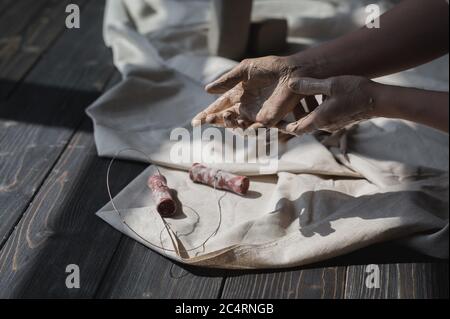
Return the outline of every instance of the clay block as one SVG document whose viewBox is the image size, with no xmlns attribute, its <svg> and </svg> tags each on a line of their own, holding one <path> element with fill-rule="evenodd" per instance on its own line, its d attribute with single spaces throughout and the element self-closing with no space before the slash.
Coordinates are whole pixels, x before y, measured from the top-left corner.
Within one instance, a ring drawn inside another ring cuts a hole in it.
<svg viewBox="0 0 450 319">
<path fill-rule="evenodd" d="M 251 18 L 252 0 L 211 0 L 211 17 L 210 28 L 208 38 L 209 54 L 236 60 L 242 59 L 246 52 L 250 27 Z"/>
<path fill-rule="evenodd" d="M 285 49 L 287 44 L 287 37 L 288 27 L 286 19 L 278 19 L 272 18 L 270 19 L 262 19 L 251 23 L 248 45 L 248 53 L 253 56 L 261 56 L 273 54 L 276 54 Z"/>
</svg>

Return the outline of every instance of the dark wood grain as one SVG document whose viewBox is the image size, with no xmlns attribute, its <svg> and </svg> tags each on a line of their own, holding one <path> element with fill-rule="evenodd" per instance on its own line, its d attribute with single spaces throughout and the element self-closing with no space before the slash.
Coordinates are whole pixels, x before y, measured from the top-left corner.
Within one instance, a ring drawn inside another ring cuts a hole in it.
<svg viewBox="0 0 450 319">
<path fill-rule="evenodd" d="M 6 15 L 7 10 L 13 3 L 14 2 L 18 0 L 0 0 L 0 19 L 5 13 Z"/>
<path fill-rule="evenodd" d="M 272 273 L 247 274 L 231 277 L 227 277 L 225 283 L 222 295 L 222 298 L 256 298 L 296 299 L 300 298 L 305 299 L 315 298 L 330 299 L 343 298 L 344 294 L 345 271 L 345 267 L 326 267 L 320 268 L 285 271 Z"/>
<path fill-rule="evenodd" d="M 429 298 L 449 298 L 448 284 L 449 280 L 448 271 L 449 269 L 448 262 L 440 263 L 412 263 L 382 264 L 378 265 L 380 272 L 380 288 L 368 288 L 366 284 L 367 277 L 371 271 L 364 265 L 349 266 L 347 270 L 347 278 L 346 283 L 345 298 L 383 299 L 388 298 L 412 298 L 416 299 Z"/>
<path fill-rule="evenodd" d="M 61 157 L 0 253 L 0 298 L 85 298 L 92 297 L 97 289 L 102 277 L 119 242 L 121 234 L 95 216 L 95 212 L 108 201 L 105 179 L 108 160 L 97 157 L 93 136 L 88 130 L 80 130 L 73 138 Z M 146 165 L 121 161 L 112 181 L 112 189 L 119 190 L 128 184 Z M 68 289 L 65 284 L 66 268 L 68 264 L 77 264 L 80 268 L 80 289 Z M 90 126 L 90 120 L 86 120 L 86 127 Z"/>
<path fill-rule="evenodd" d="M 83 128 L 74 137 L 34 200 L 0 254 L 0 287 L 10 287 L 0 297 L 38 297 L 43 298 L 92 297 L 95 291 L 100 291 L 98 297 L 145 297 L 212 298 L 217 297 L 222 279 L 221 275 L 211 278 L 187 274 L 175 264 L 171 272 L 172 263 L 146 248 L 127 238 L 123 240 L 107 275 L 103 276 L 122 235 L 92 214 L 108 201 L 105 185 L 105 173 L 108 160 L 97 158 L 92 134 Z M 112 180 L 120 182 L 112 186 L 112 192 L 118 192 L 147 165 L 116 162 L 114 171 L 120 173 Z M 63 269 L 70 263 L 78 264 L 81 270 L 82 282 L 80 289 L 67 289 L 64 284 L 65 276 Z M 41 239 L 38 244 L 31 243 L 29 239 L 37 236 Z M 121 78 L 116 75 L 110 83 L 117 81 Z M 101 281 L 103 286 L 98 288 Z"/>
<path fill-rule="evenodd" d="M 365 265 L 345 266 L 352 263 L 351 258 L 344 256 L 337 266 L 319 265 L 300 269 L 263 272 L 223 272 L 178 265 L 114 230 L 93 214 L 108 201 L 105 185 L 105 176 L 108 160 L 97 157 L 89 120 L 84 116 L 84 108 L 105 89 L 121 78 L 117 73 L 111 78 L 113 70 L 111 57 L 101 38 L 101 27 L 104 2 L 80 0 L 0 0 L 0 298 L 281 298 L 448 298 L 448 262 L 435 262 L 401 263 L 397 260 L 380 263 L 381 289 L 368 289 L 365 284 L 367 276 Z M 120 161 L 116 165 L 112 187 L 114 194 L 131 181 L 146 165 Z M 82 8 L 82 28 L 78 30 L 66 30 L 64 24 L 64 7 L 68 2 L 80 4 Z M 68 264 L 78 264 L 81 271 L 81 289 L 68 289 L 65 285 L 66 274 L 65 269 Z M 363 263 L 374 262 L 367 256 L 362 256 Z"/>
<path fill-rule="evenodd" d="M 66 16 L 65 9 L 66 5 L 70 3 L 74 3 L 81 6 L 87 1 L 83 0 L 52 0 L 40 1 L 18 0 L 10 4 L 5 14 L 0 20 L 0 79 L 2 79 L 2 84 L 0 87 L 0 99 L 6 99 L 14 88 L 42 55 L 51 44 L 55 41 L 65 28 L 65 20 Z"/>
<path fill-rule="evenodd" d="M 124 237 L 119 246 L 107 274 L 104 279 L 103 284 L 100 288 L 96 298 L 171 298 L 175 299 L 186 298 L 218 298 L 222 281 L 221 272 L 211 272 L 205 269 L 193 269 L 185 266 L 181 267 L 128 237 Z"/>
<path fill-rule="evenodd" d="M 20 218 L 26 207 L 69 141 L 84 116 L 84 109 L 98 96 L 114 70 L 109 51 L 103 44 L 101 30 L 104 1 L 90 1 L 83 12 L 84 30 L 66 30 L 64 34 L 37 64 L 8 101 L 0 102 L 0 218 L 0 247 Z"/>
<path fill-rule="evenodd" d="M 1 14 L 0 27 L 0 35 L 3 40 L 6 40 L 12 37 L 20 36 L 23 29 L 26 28 L 27 24 L 47 3 L 47 0 L 40 1 L 26 0 L 18 0 L 20 1 L 9 2 L 5 1 L 2 5 L 3 9 Z"/>
<path fill-rule="evenodd" d="M 121 235 L 92 214 L 107 200 L 104 185 L 104 161 L 96 158 L 92 135 L 83 130 L 78 132 L 39 191 L 0 253 L 0 283 L 1 297 L 89 297 L 96 290 Z M 103 54 L 105 50 L 98 27 L 101 23 L 100 3 L 90 3 L 83 14 L 83 36 L 77 35 L 75 30 L 67 31 L 56 44 L 36 66 L 10 99 L 0 116 L 3 122 L 2 141 L 5 151 L 3 155 L 7 159 L 3 168 L 6 175 L 0 205 L 6 216 L 0 216 L 3 221 L 4 239 L 8 235 L 7 231 L 14 223 L 13 217 L 20 218 L 20 212 L 40 186 L 40 182 L 65 146 L 80 118 L 80 112 L 95 96 L 104 83 L 110 70 L 110 58 L 106 59 Z M 184 285 L 176 285 L 179 297 L 217 297 L 222 278 L 198 280 L 194 275 L 183 277 Z M 161 273 L 152 273 L 160 280 L 159 285 L 163 286 L 171 263 L 152 252 L 131 249 L 126 253 L 134 253 L 160 266 Z M 77 264 L 81 267 L 82 288 L 71 290 L 65 287 L 65 266 L 71 263 Z M 137 174 L 121 167 L 120 172 L 125 175 L 118 178 L 124 183 Z M 29 105 L 42 97 L 45 104 L 39 110 Z M 90 49 L 77 50 L 72 47 L 84 43 L 90 43 Z M 98 59 L 109 62 L 103 65 Z M 38 150 L 30 153 L 29 148 Z M 149 288 L 141 285 L 140 289 Z M 178 270 L 175 265 L 174 274 Z"/>
</svg>

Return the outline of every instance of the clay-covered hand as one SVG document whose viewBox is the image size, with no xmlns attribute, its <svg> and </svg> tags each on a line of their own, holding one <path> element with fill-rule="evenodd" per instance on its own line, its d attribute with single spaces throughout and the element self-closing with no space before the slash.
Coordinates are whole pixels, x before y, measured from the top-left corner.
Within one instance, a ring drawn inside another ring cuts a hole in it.
<svg viewBox="0 0 450 319">
<path fill-rule="evenodd" d="M 212 104 L 193 118 L 192 125 L 196 126 L 206 123 L 233 128 L 238 127 L 244 128 L 273 127 L 289 113 L 293 111 L 296 118 L 306 115 L 300 105 L 301 97 L 291 91 L 288 87 L 289 77 L 297 68 L 289 64 L 286 58 L 274 56 L 269 56 L 260 58 L 244 60 L 233 69 L 206 87 L 207 93 L 223 94 Z M 310 110 L 318 105 L 314 99 L 315 105 L 309 105 Z"/>
<path fill-rule="evenodd" d="M 367 78 L 356 76 L 338 76 L 325 79 L 318 79 L 301 77 L 289 79 L 289 88 L 294 92 L 302 96 L 306 95 L 311 96 L 322 94 L 324 98 L 322 103 L 313 111 L 304 117 L 297 121 L 289 124 L 285 127 L 285 131 L 298 135 L 311 132 L 315 130 L 336 131 L 348 125 L 377 116 L 376 113 L 374 93 L 376 84 Z"/>
</svg>

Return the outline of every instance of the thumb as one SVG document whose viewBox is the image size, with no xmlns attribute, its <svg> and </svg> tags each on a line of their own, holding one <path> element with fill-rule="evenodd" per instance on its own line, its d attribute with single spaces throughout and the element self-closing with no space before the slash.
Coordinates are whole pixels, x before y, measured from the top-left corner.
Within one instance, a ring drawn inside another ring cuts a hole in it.
<svg viewBox="0 0 450 319">
<path fill-rule="evenodd" d="M 292 92 L 302 95 L 312 95 L 323 94 L 329 96 L 331 95 L 332 82 L 331 79 L 319 79 L 303 77 L 294 77 L 289 80 L 288 86 Z"/>
<path fill-rule="evenodd" d="M 219 78 L 213 82 L 207 85 L 205 89 L 208 93 L 216 94 L 220 94 L 224 93 L 232 88 L 240 82 L 245 80 L 247 72 L 246 66 L 241 63 L 235 67 L 230 71 L 226 73 Z"/>
<path fill-rule="evenodd" d="M 285 126 L 285 131 L 290 134 L 301 135 L 306 133 L 310 133 L 320 128 L 317 124 L 319 116 L 319 113 L 315 110 L 306 116 L 294 122 L 290 123 Z"/>
</svg>

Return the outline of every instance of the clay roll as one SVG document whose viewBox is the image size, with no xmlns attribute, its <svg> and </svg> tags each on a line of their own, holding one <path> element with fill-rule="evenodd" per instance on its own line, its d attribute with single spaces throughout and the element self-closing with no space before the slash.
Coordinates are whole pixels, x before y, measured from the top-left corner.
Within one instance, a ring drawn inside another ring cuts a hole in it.
<svg viewBox="0 0 450 319">
<path fill-rule="evenodd" d="M 162 175 L 158 173 L 152 175 L 148 178 L 147 185 L 151 189 L 153 198 L 156 204 L 156 208 L 159 214 L 163 217 L 169 217 L 175 214 L 176 210 L 176 203 L 172 196 L 171 192 L 167 184 L 167 179 Z"/>
<path fill-rule="evenodd" d="M 192 181 L 208 185 L 217 189 L 227 190 L 240 195 L 245 195 L 249 188 L 249 181 L 248 177 L 236 175 L 228 172 L 207 167 L 199 163 L 194 163 L 189 171 L 189 175 Z"/>
</svg>

